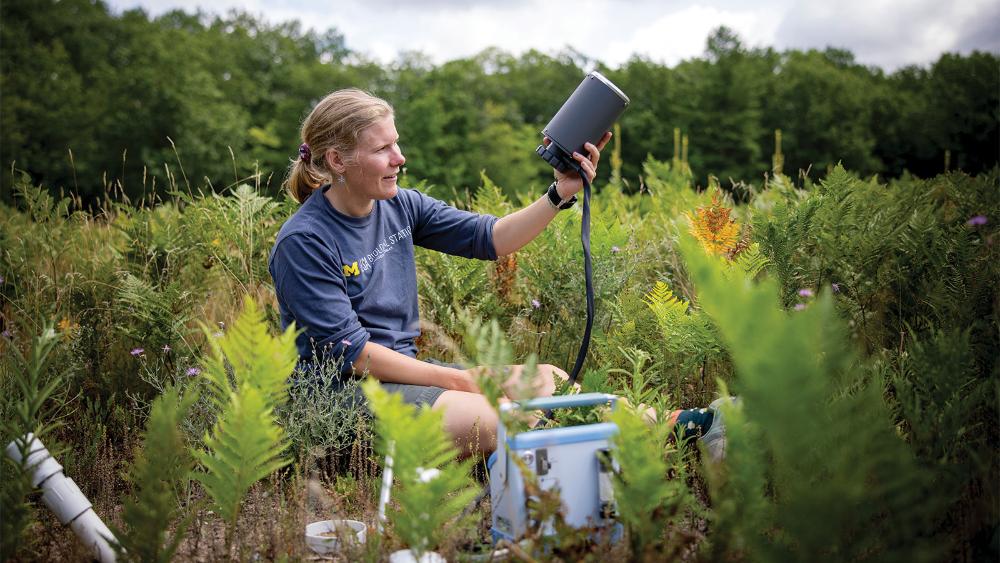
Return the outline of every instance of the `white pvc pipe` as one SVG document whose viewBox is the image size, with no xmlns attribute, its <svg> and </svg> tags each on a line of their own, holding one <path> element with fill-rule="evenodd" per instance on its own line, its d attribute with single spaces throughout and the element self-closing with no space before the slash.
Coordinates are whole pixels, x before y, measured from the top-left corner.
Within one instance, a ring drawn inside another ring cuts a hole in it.
<svg viewBox="0 0 1000 563">
<path fill-rule="evenodd" d="M 39 440 L 29 433 L 23 439 L 28 445 L 27 461 L 23 465 L 30 473 L 32 486 L 43 490 L 42 501 L 57 517 L 63 525 L 68 525 L 84 544 L 90 548 L 95 558 L 104 563 L 114 563 L 117 555 L 111 546 L 114 536 L 101 519 L 92 509 L 92 505 L 72 479 L 65 477 L 62 466 L 54 459 Z M 22 458 L 19 442 L 23 443 L 21 438 L 8 443 L 5 454 L 20 465 Z"/>
<path fill-rule="evenodd" d="M 385 458 L 385 464 L 383 472 L 383 477 L 380 492 L 378 508 L 377 525 L 377 529 L 379 533 L 383 533 L 383 525 L 386 520 L 386 515 L 385 511 L 390 499 L 390 494 L 393 478 L 393 469 L 394 463 L 393 459 L 394 449 L 394 441 L 389 441 L 387 448 L 387 454 Z"/>
</svg>

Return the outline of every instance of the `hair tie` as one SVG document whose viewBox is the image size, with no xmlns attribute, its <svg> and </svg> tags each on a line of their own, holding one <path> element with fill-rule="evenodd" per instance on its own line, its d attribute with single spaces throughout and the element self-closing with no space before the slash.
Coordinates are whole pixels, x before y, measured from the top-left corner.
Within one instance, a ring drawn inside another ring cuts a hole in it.
<svg viewBox="0 0 1000 563">
<path fill-rule="evenodd" d="M 299 148 L 299 153 L 300 159 L 306 162 L 311 162 L 311 150 L 307 143 L 302 143 Z"/>
</svg>

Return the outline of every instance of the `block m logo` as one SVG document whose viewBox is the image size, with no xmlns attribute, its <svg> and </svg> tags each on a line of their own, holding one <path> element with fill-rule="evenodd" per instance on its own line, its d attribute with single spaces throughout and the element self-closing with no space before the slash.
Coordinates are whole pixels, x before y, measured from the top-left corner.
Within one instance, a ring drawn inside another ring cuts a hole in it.
<svg viewBox="0 0 1000 563">
<path fill-rule="evenodd" d="M 355 261 L 350 265 L 343 265 L 343 272 L 346 277 L 355 276 L 359 276 L 360 272 L 357 261 Z"/>
</svg>

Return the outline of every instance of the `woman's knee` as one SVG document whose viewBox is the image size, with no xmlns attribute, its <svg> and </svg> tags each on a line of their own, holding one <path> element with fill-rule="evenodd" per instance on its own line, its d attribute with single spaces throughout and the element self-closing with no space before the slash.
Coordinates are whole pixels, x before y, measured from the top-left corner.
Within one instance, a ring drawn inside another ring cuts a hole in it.
<svg viewBox="0 0 1000 563">
<path fill-rule="evenodd" d="M 488 453 L 495 449 L 498 415 L 483 395 L 456 391 L 446 391 L 435 402 L 432 408 L 443 411 L 445 428 L 464 455 L 480 452 Z"/>
<path fill-rule="evenodd" d="M 538 367 L 538 373 L 539 383 L 538 388 L 539 392 L 539 396 L 548 397 L 553 395 L 556 389 L 557 384 L 568 380 L 568 374 L 563 370 L 556 366 L 549 364 L 540 364 Z"/>
</svg>

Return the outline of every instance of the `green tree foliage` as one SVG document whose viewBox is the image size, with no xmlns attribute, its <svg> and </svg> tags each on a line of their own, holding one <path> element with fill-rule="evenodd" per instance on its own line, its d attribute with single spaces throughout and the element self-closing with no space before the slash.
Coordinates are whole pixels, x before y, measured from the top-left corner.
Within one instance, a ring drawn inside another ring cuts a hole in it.
<svg viewBox="0 0 1000 563">
<path fill-rule="evenodd" d="M 782 129 L 785 170 L 792 173 L 811 167 L 820 172 L 841 162 L 845 167 L 863 172 L 882 171 L 882 164 L 873 159 L 879 124 L 874 123 L 873 114 L 878 106 L 873 89 L 868 86 L 876 81 L 870 70 L 855 64 L 850 53 L 834 50 L 787 53 L 782 61 L 780 73 L 763 102 L 766 108 L 763 134 L 766 138 L 775 129 Z M 773 148 L 773 143 L 761 140 L 767 148 Z"/>
<path fill-rule="evenodd" d="M 551 175 L 547 166 L 531 153 L 544 126 L 589 69 L 606 72 L 633 100 L 621 123 L 623 181 L 630 192 L 639 190 L 647 155 L 663 160 L 673 153 L 675 128 L 690 139 L 690 167 L 703 185 L 713 175 L 728 189 L 730 180 L 760 183 L 769 167 L 774 128 L 785 131 L 786 172 L 793 176 L 806 167 L 822 172 L 839 162 L 862 174 L 882 173 L 895 177 L 907 171 L 928 177 L 948 167 L 977 174 L 997 163 L 1000 69 L 995 53 L 946 54 L 928 68 L 905 68 L 891 74 L 859 64 L 844 50 L 807 51 L 748 48 L 732 30 L 721 26 L 708 37 L 704 55 L 669 67 L 636 56 L 614 70 L 569 49 L 552 54 L 530 51 L 516 57 L 492 47 L 472 57 L 434 64 L 420 53 L 405 53 L 382 67 L 349 50 L 339 30 L 306 31 L 296 22 L 269 23 L 239 10 L 220 17 L 175 10 L 153 18 L 138 8 L 115 15 L 101 0 L 9 0 L 0 5 L 0 84 L 4 132 L 0 149 L 6 168 L 12 163 L 51 190 L 72 190 L 93 204 L 110 192 L 127 194 L 133 201 L 170 191 L 227 190 L 246 182 L 275 195 L 299 143 L 298 130 L 303 117 L 322 96 L 333 89 L 354 86 L 372 91 L 394 103 L 410 183 L 428 180 L 436 195 L 475 190 L 483 170 L 510 194 L 536 194 Z M 611 168 L 604 166 L 598 184 L 605 183 Z M 4 175 L 0 185 L 10 188 L 15 180 Z"/>
</svg>

